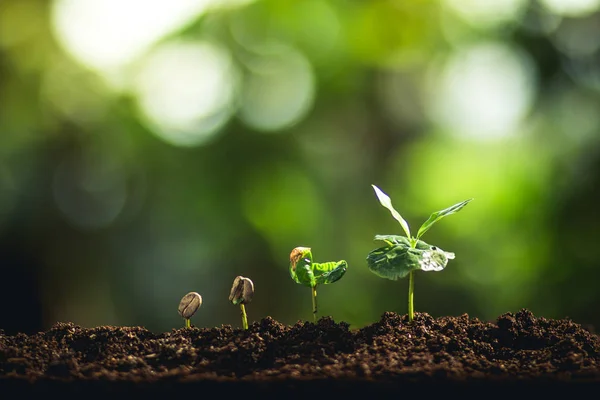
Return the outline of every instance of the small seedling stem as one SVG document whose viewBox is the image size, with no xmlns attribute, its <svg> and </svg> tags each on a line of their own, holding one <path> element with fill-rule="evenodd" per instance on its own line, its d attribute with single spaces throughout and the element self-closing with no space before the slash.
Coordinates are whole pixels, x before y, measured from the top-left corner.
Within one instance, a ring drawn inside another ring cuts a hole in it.
<svg viewBox="0 0 600 400">
<path fill-rule="evenodd" d="M 316 286 L 313 286 L 312 289 L 312 302 L 313 316 L 313 320 L 316 324 L 317 320 L 317 295 Z"/>
<path fill-rule="evenodd" d="M 248 330 L 248 321 L 246 312 L 245 308 L 245 304 L 249 304 L 254 296 L 254 285 L 251 279 L 241 276 L 237 276 L 234 280 L 229 296 L 229 300 L 235 305 L 239 304 L 242 322 L 242 326 L 244 330 Z"/>
<path fill-rule="evenodd" d="M 247 330 L 248 328 L 248 324 L 247 315 L 245 309 L 245 307 L 243 303 L 240 304 L 240 305 L 242 321 L 243 329 Z"/>
<path fill-rule="evenodd" d="M 189 319 L 185 319 L 185 326 L 186 328 L 190 328 L 191 326 L 191 320 Z"/>
<path fill-rule="evenodd" d="M 312 303 L 313 321 L 317 323 L 317 286 L 336 282 L 343 277 L 346 272 L 348 265 L 345 260 L 327 262 L 323 263 L 315 263 L 313 260 L 311 249 L 307 247 L 295 247 L 290 254 L 290 266 L 289 270 L 291 278 L 297 283 L 311 288 Z"/>
<path fill-rule="evenodd" d="M 414 317 L 414 281 L 413 272 L 412 270 L 409 274 L 409 281 L 408 302 L 408 315 L 409 321 L 413 321 Z"/>
<path fill-rule="evenodd" d="M 409 322 L 412 322 L 414 318 L 414 271 L 409 271 L 409 279 L 408 302 L 408 314 Z M 410 238 L 409 240 L 412 248 L 416 248 L 417 240 Z"/>
</svg>

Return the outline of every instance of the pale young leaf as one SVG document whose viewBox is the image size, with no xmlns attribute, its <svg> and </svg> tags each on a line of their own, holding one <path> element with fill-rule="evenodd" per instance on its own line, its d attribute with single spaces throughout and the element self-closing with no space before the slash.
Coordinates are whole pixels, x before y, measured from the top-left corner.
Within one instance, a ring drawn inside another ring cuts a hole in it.
<svg viewBox="0 0 600 400">
<path fill-rule="evenodd" d="M 387 195 L 376 186 L 372 185 L 377 197 L 381 204 L 383 206 L 389 210 L 393 217 L 395 219 L 399 222 L 405 233 L 407 237 L 411 237 L 408 223 L 404 220 L 400 214 L 396 211 L 392 205 L 390 197 Z"/>
</svg>

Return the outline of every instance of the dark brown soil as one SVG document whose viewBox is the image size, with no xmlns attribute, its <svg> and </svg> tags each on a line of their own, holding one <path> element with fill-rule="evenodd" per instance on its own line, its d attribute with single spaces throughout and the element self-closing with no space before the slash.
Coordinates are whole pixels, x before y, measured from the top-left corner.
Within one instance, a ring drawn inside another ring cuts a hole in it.
<svg viewBox="0 0 600 400">
<path fill-rule="evenodd" d="M 0 393 L 15 391 L 23 395 L 73 394 L 84 397 L 139 395 L 168 399 L 190 394 L 195 397 L 244 395 L 250 398 L 260 395 L 305 398 L 340 396 L 400 397 L 405 395 L 458 394 L 471 397 L 535 395 L 577 395 L 597 392 L 600 387 L 600 337 L 570 320 L 554 320 L 536 317 L 526 309 L 515 314 L 506 313 L 490 324 L 468 316 L 434 318 L 424 313 L 417 313 L 413 323 L 408 323 L 406 316 L 386 312 L 378 322 L 358 330 L 350 330 L 348 324 L 323 317 L 318 323 L 300 322 L 288 327 L 268 317 L 252 324 L 248 332 L 230 326 L 208 329 L 178 329 L 167 333 L 155 334 L 141 327 L 101 327 L 87 329 L 68 323 L 58 323 L 49 331 L 32 335 L 18 334 L 14 336 L 0 335 Z"/>
</svg>

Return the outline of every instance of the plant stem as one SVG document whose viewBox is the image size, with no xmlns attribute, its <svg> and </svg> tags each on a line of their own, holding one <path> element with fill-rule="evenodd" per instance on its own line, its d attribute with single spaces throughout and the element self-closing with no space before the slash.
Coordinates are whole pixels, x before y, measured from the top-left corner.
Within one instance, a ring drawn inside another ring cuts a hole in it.
<svg viewBox="0 0 600 400">
<path fill-rule="evenodd" d="M 412 322 L 414 318 L 414 280 L 413 271 L 409 271 L 409 280 L 408 303 L 408 312 L 409 322 Z M 411 248 L 416 248 L 417 243 L 418 239 L 414 238 L 410 238 L 410 242 Z"/>
<path fill-rule="evenodd" d="M 313 320 L 316 324 L 317 320 L 317 298 L 316 286 L 315 286 L 311 288 L 312 290 L 312 300 L 313 316 Z"/>
<path fill-rule="evenodd" d="M 186 328 L 190 328 L 191 326 L 191 322 L 189 318 L 186 318 L 185 321 L 185 326 Z"/>
<path fill-rule="evenodd" d="M 413 271 L 409 272 L 409 281 L 408 302 L 408 313 L 409 321 L 413 321 L 414 317 L 414 282 Z"/>
<path fill-rule="evenodd" d="M 248 325 L 247 316 L 245 309 L 245 307 L 243 303 L 240 304 L 240 305 L 242 321 L 243 328 L 246 330 L 248 329 Z"/>
</svg>

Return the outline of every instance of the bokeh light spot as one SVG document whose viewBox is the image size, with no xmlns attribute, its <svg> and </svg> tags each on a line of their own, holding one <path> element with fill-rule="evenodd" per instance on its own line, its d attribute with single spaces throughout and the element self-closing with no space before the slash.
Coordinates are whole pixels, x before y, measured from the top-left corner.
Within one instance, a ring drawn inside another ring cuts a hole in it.
<svg viewBox="0 0 600 400">
<path fill-rule="evenodd" d="M 249 126 L 258 130 L 271 132 L 278 131 L 296 124 L 306 115 L 313 103 L 315 90 L 315 85 L 312 67 L 306 57 L 296 50 L 290 47 L 282 45 L 271 45 L 258 50 L 246 63 L 249 73 L 245 80 L 241 100 L 240 118 Z"/>
<path fill-rule="evenodd" d="M 107 101 L 109 92 L 107 88 L 98 77 L 87 72 L 82 71 L 72 62 L 57 62 L 46 66 L 44 73 L 41 94 L 44 101 L 48 103 L 53 111 L 83 126 L 96 123 L 106 117 L 108 105 Z"/>
<path fill-rule="evenodd" d="M 530 108 L 534 93 L 534 76 L 530 59 L 520 52 L 503 44 L 491 43 L 482 43 L 460 50 L 451 57 L 437 76 L 434 71 L 430 93 L 432 103 L 431 118 L 437 123 L 455 135 L 480 140 L 488 140 L 506 136 L 514 132 Z"/>
<path fill-rule="evenodd" d="M 555 33 L 552 37 L 554 43 L 559 50 L 566 55 L 573 58 L 593 56 L 600 47 L 600 43 L 597 39 L 600 35 L 600 16 L 591 16 L 587 18 L 570 19 L 563 21 Z"/>
<path fill-rule="evenodd" d="M 80 229 L 89 230 L 101 229 L 109 226 L 116 220 L 126 203 L 127 195 L 126 173 L 118 162 L 107 154 L 96 153 L 92 151 L 85 154 L 79 159 L 66 159 L 55 169 L 53 184 L 53 191 L 55 203 L 66 218 L 72 225 Z"/>
<path fill-rule="evenodd" d="M 552 12 L 561 15 L 575 17 L 589 14 L 597 10 L 600 6 L 600 0 L 539 0 L 541 4 L 547 8 Z"/>
<path fill-rule="evenodd" d="M 232 114 L 232 104 L 236 83 L 236 75 L 229 53 L 216 45 L 207 43 L 181 42 L 161 45 L 145 62 L 135 83 L 135 90 L 140 111 L 146 124 L 158 137 L 171 144 L 179 146 L 193 146 L 203 144 L 215 136 Z"/>
<path fill-rule="evenodd" d="M 492 1 L 486 0 L 445 0 L 449 7 L 459 16 L 471 24 L 480 27 L 492 27 L 500 24 L 514 21 L 524 9 L 524 6 L 528 3 L 524 0 L 496 0 Z"/>
<path fill-rule="evenodd" d="M 75 58 L 87 66 L 100 71 L 122 67 L 140 55 L 160 38 L 187 23 L 204 11 L 213 2 L 209 0 L 181 0 L 159 1 L 131 0 L 126 1 L 114 0 L 55 0 L 52 11 L 53 27 L 60 42 Z"/>
</svg>

